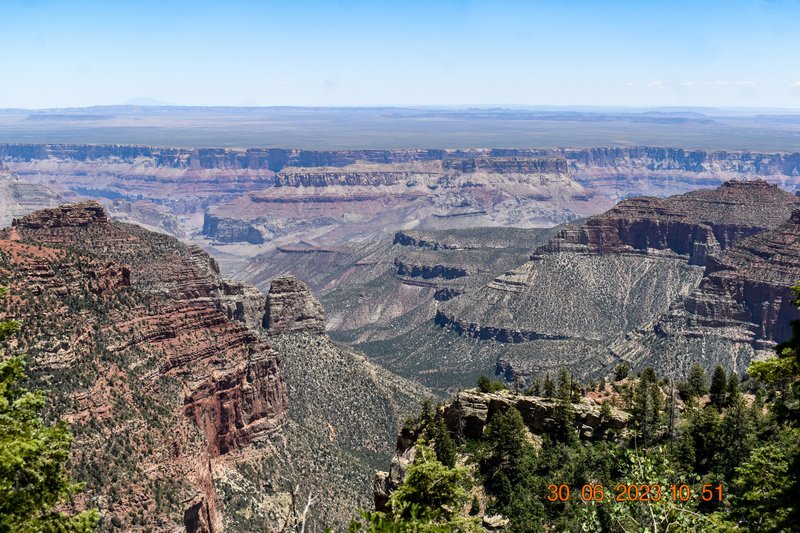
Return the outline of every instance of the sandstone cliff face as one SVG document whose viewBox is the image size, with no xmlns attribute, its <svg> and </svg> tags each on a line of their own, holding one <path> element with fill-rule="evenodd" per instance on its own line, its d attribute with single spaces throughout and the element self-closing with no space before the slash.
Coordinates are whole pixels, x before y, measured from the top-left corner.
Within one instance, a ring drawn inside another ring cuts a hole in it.
<svg viewBox="0 0 800 533">
<path fill-rule="evenodd" d="M 730 247 L 738 240 L 763 230 L 775 227 L 787 219 L 792 210 L 800 204 L 795 196 L 763 181 L 729 181 L 713 191 L 698 191 L 679 196 L 662 199 L 644 197 L 625 200 L 606 213 L 590 218 L 584 225 L 566 229 L 548 244 L 538 249 L 533 256 L 560 251 L 574 251 L 599 254 L 608 253 L 638 252 L 643 253 L 649 250 L 667 250 L 689 258 L 692 264 L 705 265 L 708 256 Z"/>
<path fill-rule="evenodd" d="M 543 158 L 503 157 L 492 158 L 486 157 L 476 157 L 461 159 L 444 159 L 443 164 L 443 170 L 454 170 L 459 172 L 468 173 L 479 171 L 497 173 L 517 173 L 521 174 L 532 173 L 568 173 L 568 165 L 566 159 L 554 158 Z"/>
<path fill-rule="evenodd" d="M 20 184 L 35 187 L 48 186 L 65 195 L 147 202 L 151 207 L 140 213 L 136 209 L 124 215 L 135 222 L 165 221 L 164 229 L 172 234 L 192 236 L 197 233 L 196 218 L 182 216 L 212 209 L 214 214 L 229 221 L 219 239 L 258 245 L 259 237 L 247 227 L 254 219 L 276 218 L 279 225 L 297 224 L 298 214 L 306 223 L 324 217 L 348 234 L 360 234 L 364 228 L 350 226 L 351 216 L 377 230 L 387 227 L 395 230 L 419 219 L 439 228 L 496 225 L 543 227 L 602 212 L 621 198 L 643 195 L 667 196 L 706 186 L 715 186 L 729 179 L 759 176 L 792 190 L 800 184 L 797 154 L 698 151 L 653 147 L 544 150 L 363 150 L 317 151 L 277 149 L 190 149 L 132 146 L 46 145 L 6 145 L 0 145 L 0 160 L 19 173 Z M 435 226 L 445 220 L 451 225 Z M 302 224 L 296 231 L 305 234 Z M 426 198 L 434 196 L 433 206 Z M 176 219 L 179 228 L 170 227 Z"/>
<path fill-rule="evenodd" d="M 264 324 L 271 334 L 277 334 L 297 331 L 324 332 L 325 328 L 325 319 L 323 310 L 319 302 L 311 293 L 310 288 L 293 276 L 283 276 L 272 279 L 267 299 L 267 311 Z"/>
<path fill-rule="evenodd" d="M 368 507 L 373 468 L 388 459 L 399 419 L 417 410 L 419 401 L 431 393 L 372 364 L 362 356 L 332 342 L 324 332 L 324 312 L 305 284 L 292 276 L 274 279 L 268 301 L 253 287 L 220 279 L 215 262 L 196 247 L 186 246 L 169 237 L 109 220 L 97 204 L 87 203 L 31 214 L 0 234 L 0 284 L 13 287 L 3 315 L 21 318 L 26 325 L 16 349 L 30 353 L 35 382 L 53 392 L 51 418 L 63 417 L 71 423 L 76 436 L 75 478 L 87 482 L 87 497 L 102 509 L 104 528 L 203 531 L 284 531 L 295 487 L 314 492 L 317 502 L 310 516 L 315 525 L 345 527 L 353 508 Z M 259 322 L 250 325 L 248 308 Z"/>
<path fill-rule="evenodd" d="M 392 164 L 422 161 L 453 160 L 450 164 L 458 167 L 466 159 L 486 158 L 559 160 L 577 170 L 593 168 L 621 169 L 630 168 L 654 171 L 723 172 L 727 171 L 757 175 L 781 175 L 790 176 L 800 174 L 800 154 L 763 153 L 744 151 L 714 151 L 661 147 L 598 148 L 580 149 L 500 149 L 444 150 L 354 150 L 322 151 L 256 148 L 247 150 L 214 148 L 202 149 L 165 148 L 117 145 L 60 145 L 0 144 L 0 158 L 9 161 L 31 161 L 39 159 L 54 159 L 79 161 L 114 160 L 131 162 L 139 158 L 152 158 L 160 166 L 178 168 L 267 169 L 278 172 L 285 167 L 341 167 L 360 161 L 381 164 Z"/>
<path fill-rule="evenodd" d="M 152 159 L 160 166 L 176 168 L 205 169 L 266 169 L 278 171 L 287 166 L 306 167 L 333 166 L 343 166 L 359 161 L 379 163 L 397 163 L 441 159 L 446 153 L 442 150 L 359 150 L 319 151 L 284 149 L 268 149 L 258 148 L 245 150 L 216 148 L 193 149 L 177 148 L 162 148 L 142 146 L 58 144 L 43 145 L 25 144 L 0 144 L 0 160 L 13 161 L 30 161 L 44 159 L 87 161 L 107 160 L 129 162 L 144 158 Z"/>
<path fill-rule="evenodd" d="M 686 307 L 700 317 L 705 313 L 710 318 L 739 318 L 736 313 L 709 312 L 703 305 L 700 293 L 723 295 L 743 306 L 745 313 L 744 318 L 757 326 L 756 334 L 759 338 L 780 341 L 792 335 L 789 322 L 796 318 L 796 307 L 790 303 L 794 299 L 790 287 L 800 281 L 800 210 L 795 210 L 788 222 L 773 230 L 763 232 L 742 241 L 725 252 L 710 259 L 698 291 L 687 298 Z"/>
<path fill-rule="evenodd" d="M 279 434 L 246 448 L 239 447 L 224 455 L 225 464 L 217 467 L 216 486 L 228 505 L 224 524 L 232 531 L 285 531 L 291 498 L 289 493 L 299 487 L 301 499 L 312 491 L 316 501 L 310 512 L 311 527 L 334 526 L 337 530 L 346 528 L 354 509 L 370 507 L 370 481 L 375 467 L 389 459 L 399 420 L 416 411 L 421 400 L 430 396 L 430 392 L 415 383 L 404 380 L 371 363 L 361 355 L 334 343 L 324 332 L 324 319 L 320 304 L 303 282 L 293 277 L 278 277 L 273 280 L 269 296 L 267 315 L 272 318 L 267 331 L 269 341 L 281 358 L 281 375 L 285 377 L 289 402 L 289 419 Z"/>
<path fill-rule="evenodd" d="M 709 367 L 720 363 L 741 374 L 753 358 L 771 355 L 773 346 L 790 336 L 789 322 L 800 317 L 792 302 L 794 298 L 790 288 L 800 280 L 800 214 L 796 210 L 787 222 L 777 228 L 759 233 L 741 241 L 729 249 L 710 259 L 699 286 L 685 297 L 675 300 L 670 310 L 648 327 L 632 332 L 630 336 L 615 343 L 611 348 L 617 356 L 641 365 L 650 364 L 664 370 L 685 372 L 694 360 Z"/>
<path fill-rule="evenodd" d="M 202 233 L 218 242 L 227 243 L 244 242 L 252 244 L 262 244 L 265 240 L 263 234 L 254 226 L 244 221 L 225 217 L 218 217 L 206 212 L 204 218 Z"/>
<path fill-rule="evenodd" d="M 241 267 L 239 254 L 256 254 L 266 242 L 285 245 L 319 236 L 324 227 L 327 236 L 342 243 L 400 228 L 439 229 L 491 226 L 547 227 L 603 212 L 622 198 L 641 195 L 662 196 L 685 192 L 701 186 L 715 186 L 731 178 L 760 176 L 791 190 L 799 184 L 796 155 L 741 152 L 703 152 L 664 148 L 568 150 L 363 150 L 319 151 L 272 149 L 187 149 L 128 146 L 40 145 L 0 145 L 0 159 L 19 174 L 17 187 L 50 188 L 67 198 L 77 196 L 132 203 L 132 208 L 114 208 L 112 215 L 206 245 L 211 236 L 225 266 Z M 697 264 L 703 264 L 706 256 L 715 252 L 720 236 L 705 237 L 702 225 L 675 223 L 672 246 L 697 243 L 690 253 Z M 225 244 L 235 244 L 234 255 L 222 252 Z M 210 215 L 200 227 L 199 214 L 206 212 Z M 15 212 L 23 215 L 27 206 Z"/>
<path fill-rule="evenodd" d="M 456 265 L 436 264 L 426 264 L 416 263 L 411 260 L 401 257 L 395 258 L 395 264 L 397 268 L 397 274 L 401 276 L 408 276 L 414 278 L 419 278 L 428 279 L 433 278 L 454 279 L 464 277 L 468 275 L 468 271 L 464 268 Z"/>
<path fill-rule="evenodd" d="M 421 248 L 426 248 L 434 250 L 445 249 L 462 249 L 460 244 L 443 243 L 432 239 L 426 239 L 424 235 L 418 232 L 408 231 L 399 231 L 395 233 L 393 243 L 404 246 L 411 246 Z"/>
<path fill-rule="evenodd" d="M 383 172 L 350 170 L 350 171 L 327 170 L 321 169 L 317 171 L 302 171 L 298 168 L 291 171 L 284 171 L 277 174 L 274 183 L 276 187 L 320 187 L 343 186 L 390 186 L 395 185 L 424 177 L 435 177 L 434 174 L 419 175 L 413 172 L 397 172 L 387 171 Z"/>
<path fill-rule="evenodd" d="M 299 150 L 171 149 L 164 148 L 61 145 L 32 146 L 4 145 L 0 147 L 0 158 L 19 172 L 22 180 L 32 183 L 52 183 L 66 195 L 146 203 L 162 212 L 131 210 L 123 214 L 126 219 L 145 224 L 164 221 L 165 231 L 192 239 L 198 232 L 196 213 L 207 211 L 219 220 L 206 219 L 202 233 L 215 238 L 218 243 L 241 242 L 257 246 L 282 233 L 304 234 L 326 224 L 342 228 L 343 236 L 393 229 L 418 219 L 443 227 L 458 227 L 501 224 L 539 228 L 597 212 L 610 203 L 572 180 L 564 159 L 528 157 L 495 157 L 484 151 L 450 153 L 442 150 L 376 150 L 319 152 Z M 255 219 L 275 226 L 277 231 L 254 226 Z M 178 220 L 178 229 L 169 226 L 170 220 Z"/>
<path fill-rule="evenodd" d="M 242 323 L 229 319 L 218 304 L 225 299 L 208 289 L 228 286 L 213 271 L 211 260 L 170 238 L 109 221 L 98 204 L 86 203 L 39 212 L 15 221 L 13 227 L 0 233 L 0 284 L 9 286 L 14 296 L 5 304 L 4 315 L 22 319 L 25 325 L 14 349 L 30 354 L 34 380 L 52 391 L 50 417 L 63 417 L 72 423 L 77 440 L 76 477 L 88 482 L 88 494 L 104 514 L 104 527 L 171 529 L 184 518 L 188 530 L 218 531 L 224 522 L 224 501 L 215 488 L 214 465 L 224 457 L 269 437 L 285 426 L 288 414 L 286 389 L 273 348 Z M 191 269 L 199 261 L 205 265 L 204 278 Z M 196 274 L 177 281 L 170 277 L 176 273 Z"/>
</svg>

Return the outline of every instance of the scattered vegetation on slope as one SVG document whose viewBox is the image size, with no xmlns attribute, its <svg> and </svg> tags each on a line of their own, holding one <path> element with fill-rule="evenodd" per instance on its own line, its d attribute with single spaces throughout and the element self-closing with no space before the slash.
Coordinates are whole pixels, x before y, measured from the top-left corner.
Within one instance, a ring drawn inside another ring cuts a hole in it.
<svg viewBox="0 0 800 533">
<path fill-rule="evenodd" d="M 78 513 L 70 514 L 60 511 L 83 487 L 83 483 L 73 483 L 66 467 L 70 454 L 71 435 L 64 421 L 49 425 L 39 416 L 45 403 L 45 395 L 40 391 L 29 391 L 20 384 L 26 379 L 24 356 L 8 356 L 0 349 L 0 531 L 30 532 L 41 531 L 61 531 L 86 532 L 95 530 L 100 514 L 95 510 L 88 510 Z M 0 321 L 0 343 L 4 342 L 19 328 L 19 323 L 12 320 Z M 5 297 L 6 289 L 0 287 L 0 299 Z"/>
</svg>

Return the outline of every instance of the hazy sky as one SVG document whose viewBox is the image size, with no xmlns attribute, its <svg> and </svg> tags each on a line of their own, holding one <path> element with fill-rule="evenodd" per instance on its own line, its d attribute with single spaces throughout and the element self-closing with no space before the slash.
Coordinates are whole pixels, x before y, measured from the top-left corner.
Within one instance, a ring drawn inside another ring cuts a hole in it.
<svg viewBox="0 0 800 533">
<path fill-rule="evenodd" d="M 800 107 L 800 4 L 795 1 L 568 1 L 319 1 L 252 2 L 232 0 L 218 2 L 157 0 L 115 1 L 0 0 L 0 107 L 65 107 L 123 103 L 141 96 L 181 105 L 448 105 L 482 104 Z"/>
</svg>

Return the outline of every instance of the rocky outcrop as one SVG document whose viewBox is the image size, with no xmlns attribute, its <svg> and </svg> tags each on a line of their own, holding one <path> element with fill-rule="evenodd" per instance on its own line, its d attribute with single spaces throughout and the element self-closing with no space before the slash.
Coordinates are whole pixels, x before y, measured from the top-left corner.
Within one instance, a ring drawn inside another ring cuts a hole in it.
<svg viewBox="0 0 800 533">
<path fill-rule="evenodd" d="M 203 235 L 207 236 L 218 242 L 225 243 L 230 243 L 243 242 L 253 244 L 263 244 L 265 240 L 263 234 L 255 227 L 251 224 L 242 220 L 225 217 L 216 216 L 206 212 L 204 216 L 204 221 L 202 231 Z"/>
<path fill-rule="evenodd" d="M 430 249 L 434 250 L 447 249 L 462 249 L 459 244 L 444 243 L 435 241 L 425 237 L 420 232 L 404 231 L 397 231 L 394 236 L 393 243 L 398 245 Z"/>
<path fill-rule="evenodd" d="M 522 329 L 514 327 L 495 326 L 465 321 L 447 313 L 442 310 L 437 310 L 434 320 L 436 325 L 449 329 L 460 335 L 466 336 L 482 340 L 491 340 L 503 343 L 521 343 L 533 340 L 563 340 L 569 336 L 548 334 L 532 330 Z"/>
<path fill-rule="evenodd" d="M 621 172 L 628 171 L 629 175 L 643 172 L 650 173 L 680 172 L 704 174 L 712 178 L 712 185 L 714 179 L 719 180 L 718 176 L 727 173 L 735 173 L 761 176 L 774 175 L 794 176 L 800 174 L 800 153 L 763 153 L 748 151 L 725 151 L 691 150 L 674 147 L 603 147 L 580 149 L 493 149 L 488 152 L 495 157 L 554 157 L 567 159 L 570 169 L 581 175 L 585 171 L 589 172 L 593 169 L 608 169 Z"/>
<path fill-rule="evenodd" d="M 499 173 L 503 174 L 512 173 L 528 174 L 545 173 L 568 173 L 567 160 L 558 158 L 535 158 L 513 157 L 474 157 L 461 159 L 445 159 L 442 164 L 443 170 L 448 171 L 456 171 L 464 173 L 483 172 Z"/>
<path fill-rule="evenodd" d="M 773 230 L 763 232 L 742 241 L 722 254 L 710 258 L 700 286 L 687 300 L 685 306 L 696 318 L 697 323 L 705 323 L 710 326 L 717 326 L 725 320 L 744 320 L 757 326 L 755 332 L 758 339 L 781 341 L 791 335 L 790 321 L 798 318 L 796 306 L 792 304 L 794 297 L 790 287 L 800 282 L 800 210 L 796 210 L 787 223 Z M 710 302 L 736 302 L 736 307 L 725 311 Z"/>
<path fill-rule="evenodd" d="M 12 226 L 21 230 L 32 230 L 62 228 L 85 227 L 90 225 L 107 223 L 108 219 L 104 209 L 99 203 L 92 201 L 65 205 L 57 208 L 38 211 L 13 221 Z"/>
<path fill-rule="evenodd" d="M 795 196 L 761 180 L 751 181 L 729 181 L 713 191 L 703 190 L 664 199 L 649 197 L 633 198 L 622 202 L 607 212 L 590 218 L 585 224 L 567 228 L 546 245 L 537 249 L 532 258 L 551 253 L 568 251 L 599 254 L 620 253 L 646 253 L 650 250 L 669 251 L 688 258 L 692 264 L 704 265 L 710 256 L 730 247 L 739 240 L 763 230 L 776 227 L 787 219 L 792 210 L 800 204 Z"/>
<path fill-rule="evenodd" d="M 154 233 L 134 225 L 109 221 L 101 205 L 95 202 L 83 202 L 40 211 L 13 221 L 12 229 L 22 236 L 35 241 L 60 246 L 79 246 L 101 253 L 128 267 L 132 285 L 147 292 L 163 294 L 174 300 L 202 304 L 218 309 L 230 318 L 244 323 L 255 330 L 261 329 L 266 307 L 265 297 L 256 288 L 241 282 L 223 279 L 217 262 L 199 247 L 182 245 L 171 236 Z"/>
<path fill-rule="evenodd" d="M 661 371 L 688 368 L 694 360 L 711 367 L 719 363 L 730 369 L 741 369 L 787 332 L 785 323 L 794 316 L 789 288 L 800 278 L 800 271 L 794 267 L 792 225 L 782 226 L 798 206 L 798 197 L 760 180 L 730 181 L 713 190 L 701 190 L 662 199 L 649 197 L 627 199 L 602 215 L 590 217 L 585 223 L 567 226 L 546 244 L 537 247 L 528 263 L 497 276 L 481 288 L 442 303 L 436 310 L 435 323 L 462 336 L 493 341 L 512 346 L 497 346 L 498 371 L 510 378 L 555 371 L 560 366 L 568 366 L 586 378 L 605 374 L 621 359 L 639 366 L 654 365 Z"/>
<path fill-rule="evenodd" d="M 397 257 L 394 262 L 397 274 L 401 276 L 428 279 L 434 278 L 449 279 L 455 279 L 467 276 L 470 272 L 463 268 L 458 266 L 437 264 L 432 265 L 424 264 L 417 264 L 409 261 L 401 257 Z"/>
<path fill-rule="evenodd" d="M 328 204 L 369 202 L 381 199 L 384 195 L 378 193 L 368 192 L 360 193 L 326 194 L 321 195 L 313 194 L 293 195 L 275 191 L 268 194 L 264 193 L 250 195 L 250 201 L 256 204 L 275 204 L 279 205 L 306 204 Z M 415 198 L 415 195 L 407 195 L 409 199 Z"/>
<path fill-rule="evenodd" d="M 339 171 L 333 170 L 309 171 L 302 171 L 298 169 L 285 169 L 275 176 L 274 183 L 275 187 L 320 187 L 343 186 L 389 186 L 417 179 L 434 176 L 430 174 L 421 175 L 411 172 L 397 172 L 387 171 L 383 172 L 367 171 Z"/>
<path fill-rule="evenodd" d="M 80 220 L 68 209 L 33 216 L 0 234 L 0 282 L 13 286 L 10 311 L 25 322 L 25 336 L 18 348 L 29 352 L 38 383 L 46 383 L 59 416 L 65 416 L 77 433 L 76 479 L 84 481 L 108 520 L 115 518 L 125 528 L 173 529 L 180 518 L 188 531 L 281 531 L 292 499 L 284 487 L 315 488 L 315 525 L 345 527 L 353 509 L 369 506 L 369 482 L 375 464 L 388 459 L 399 420 L 416 411 L 420 400 L 432 395 L 425 388 L 393 375 L 324 335 L 324 312 L 305 284 L 290 276 L 274 279 L 268 303 L 254 287 L 220 278 L 217 265 L 203 252 L 167 236 L 113 221 L 78 224 L 35 224 L 64 213 L 68 220 Z M 261 335 L 264 316 L 269 330 L 270 336 Z M 130 274 L 113 267 L 123 260 Z"/>
<path fill-rule="evenodd" d="M 373 497 L 375 509 L 382 512 L 391 511 L 388 505 L 391 494 L 401 486 L 405 478 L 408 467 L 413 463 L 416 456 L 416 446 L 410 445 L 402 450 L 400 447 L 401 438 L 398 438 L 398 448 L 395 454 L 391 459 L 389 471 L 376 471 L 373 480 Z"/>
<path fill-rule="evenodd" d="M 349 150 L 323 151 L 260 148 L 238 149 L 206 148 L 202 149 L 149 147 L 145 146 L 57 144 L 44 145 L 30 144 L 0 144 L 0 161 L 17 162 L 50 159 L 85 162 L 89 161 L 110 160 L 132 162 L 140 158 L 151 158 L 160 166 L 179 168 L 251 169 L 279 171 L 285 167 L 343 167 L 360 161 L 381 164 L 388 164 L 444 160 L 446 164 L 456 169 L 474 159 L 493 160 L 524 161 L 526 165 L 554 165 L 558 168 L 567 163 L 573 170 L 592 168 L 639 168 L 652 171 L 717 172 L 735 172 L 756 175 L 800 175 L 800 153 L 761 153 L 749 151 L 715 151 L 662 147 L 633 147 L 573 149 L 483 149 L 461 150 Z"/>
<path fill-rule="evenodd" d="M 448 427 L 453 433 L 462 432 L 466 438 L 475 439 L 482 437 L 484 428 L 496 413 L 504 411 L 513 406 L 519 410 L 528 429 L 537 435 L 546 432 L 550 429 L 554 410 L 557 404 L 555 400 L 532 396 L 514 394 L 507 391 L 496 393 L 481 393 L 473 390 L 459 392 L 453 402 L 445 406 L 443 414 Z M 612 407 L 612 416 L 605 420 L 598 405 L 586 403 L 572 404 L 576 415 L 575 426 L 576 434 L 585 439 L 602 437 L 608 429 L 621 430 L 626 427 L 630 419 L 630 414 Z"/>
<path fill-rule="evenodd" d="M 318 151 L 287 149 L 269 149 L 261 148 L 247 149 L 203 148 L 199 149 L 150 147 L 146 146 L 58 144 L 41 145 L 29 144 L 0 144 L 0 161 L 19 162 L 48 159 L 85 162 L 103 160 L 131 162 L 144 158 L 151 159 L 159 166 L 174 168 L 199 169 L 249 169 L 278 171 L 287 166 L 298 167 L 343 166 L 360 161 L 379 163 L 396 163 L 442 159 L 446 151 L 440 150 L 360 150 Z"/>
<path fill-rule="evenodd" d="M 647 327 L 638 330 L 611 346 L 614 356 L 640 366 L 649 365 L 662 370 L 687 372 L 691 363 L 698 362 L 710 369 L 718 363 L 742 375 L 753 359 L 771 355 L 773 346 L 791 336 L 790 321 L 800 319 L 790 287 L 800 282 L 800 212 L 796 211 L 787 223 L 775 229 L 762 232 L 741 241 L 726 251 L 710 258 L 699 286 L 688 295 L 675 301 L 669 310 Z"/>
<path fill-rule="evenodd" d="M 321 333 L 325 331 L 325 316 L 321 305 L 311 292 L 307 285 L 293 276 L 283 276 L 272 279 L 267 297 L 267 309 L 264 321 L 264 326 L 270 334 L 278 334 L 292 332 L 312 332 Z"/>
<path fill-rule="evenodd" d="M 701 152 L 655 148 L 611 150 L 367 150 L 319 151 L 268 149 L 185 149 L 127 146 L 46 145 L 42 146 L 4 145 L 0 150 L 6 165 L 19 172 L 19 183 L 37 187 L 47 184 L 68 195 L 142 203 L 141 208 L 115 208 L 113 214 L 122 219 L 160 228 L 173 235 L 207 244 L 202 234 L 217 241 L 258 244 L 291 235 L 293 240 L 309 240 L 321 226 L 332 226 L 341 242 L 387 230 L 499 226 L 546 227 L 602 212 L 622 198 L 641 195 L 664 196 L 722 182 L 730 178 L 761 176 L 790 190 L 800 182 L 792 155 L 737 152 Z M 693 262 L 700 265 L 719 243 L 699 230 L 697 237 L 676 235 L 698 229 L 691 220 L 688 227 L 672 228 L 675 240 L 688 239 Z M 196 214 L 208 212 L 203 233 L 198 233 Z M 219 260 L 237 262 L 228 254 L 219 254 Z"/>
<path fill-rule="evenodd" d="M 276 354 L 264 343 L 259 343 L 254 337 L 245 341 L 250 343 L 248 360 L 241 362 L 223 374 L 218 370 L 196 386 L 185 399 L 185 413 L 202 429 L 209 441 L 209 451 L 212 457 L 224 454 L 235 449 L 240 449 L 261 438 L 271 435 L 285 423 L 288 409 L 284 382 L 278 367 Z M 213 350 L 218 351 L 221 346 L 213 345 Z"/>
<path fill-rule="evenodd" d="M 287 458 L 294 470 L 282 483 L 301 484 L 315 487 L 319 500 L 315 505 L 317 516 L 324 517 L 320 522 L 344 529 L 352 517 L 352 508 L 369 508 L 370 480 L 375 464 L 387 461 L 393 451 L 393 438 L 400 421 L 418 410 L 420 401 L 431 397 L 431 392 L 415 382 L 403 379 L 372 363 L 362 355 L 332 341 L 324 331 L 324 319 L 320 305 L 303 282 L 291 277 L 278 277 L 272 280 L 269 296 L 269 315 L 274 321 L 269 324 L 269 340 L 281 357 L 281 373 L 286 379 L 289 402 L 290 425 L 286 433 L 292 452 Z M 306 434 L 302 444 L 292 441 L 294 423 Z M 307 446 L 322 456 L 311 463 Z M 317 321 L 308 320 L 310 315 L 316 315 Z M 256 480 L 259 487 L 265 484 L 260 480 Z M 250 527 L 251 521 L 245 520 L 246 527 Z"/>
</svg>

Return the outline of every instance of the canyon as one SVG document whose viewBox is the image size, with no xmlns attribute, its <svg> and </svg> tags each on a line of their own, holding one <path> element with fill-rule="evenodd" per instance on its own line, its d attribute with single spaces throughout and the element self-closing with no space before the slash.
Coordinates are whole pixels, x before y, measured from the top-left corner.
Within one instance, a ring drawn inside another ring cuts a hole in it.
<svg viewBox="0 0 800 533">
<path fill-rule="evenodd" d="M 453 387 L 482 373 L 499 371 L 510 377 L 548 371 L 559 362 L 579 365 L 580 353 L 593 353 L 585 373 L 597 373 L 618 361 L 625 349 L 605 350 L 616 334 L 631 335 L 696 288 L 709 261 L 743 238 L 777 226 L 791 216 L 792 194 L 800 181 L 800 155 L 780 152 L 718 151 L 654 147 L 483 149 L 314 150 L 271 148 L 169 148 L 115 145 L 40 145 L 0 144 L 6 182 L 32 188 L 28 196 L 17 193 L 15 202 L 22 211 L 58 201 L 100 201 L 112 218 L 176 237 L 213 255 L 219 271 L 268 291 L 272 277 L 294 273 L 319 294 L 328 313 L 327 329 L 334 338 L 362 350 L 388 368 L 438 388 Z M 252 327 L 261 319 L 249 308 L 255 300 L 227 281 L 212 291 L 231 299 L 224 312 L 230 317 L 245 316 Z M 591 297 L 569 314 L 550 307 L 584 283 Z M 551 354 L 528 369 L 530 357 L 516 355 L 537 346 Z M 431 375 L 441 349 L 458 356 Z M 755 200 L 743 204 L 736 197 L 750 194 Z M 438 383 L 447 367 L 456 374 Z M 452 344 L 477 343 L 453 352 Z M 608 279 L 625 280 L 609 288 Z M 754 178 L 765 182 L 751 190 Z"/>
<path fill-rule="evenodd" d="M 521 387 L 565 367 L 583 381 L 609 376 L 620 362 L 680 379 L 693 363 L 721 365 L 739 375 L 789 335 L 788 322 L 799 317 L 789 287 L 800 281 L 800 158 L 799 154 L 657 148 L 349 150 L 155 148 L 141 146 L 0 144 L 0 207 L 7 228 L 0 233 L 0 284 L 12 288 L 2 312 L 26 325 L 10 349 L 28 354 L 33 384 L 49 392 L 48 420 L 68 420 L 81 450 L 70 467 L 88 490 L 75 507 L 99 506 L 107 529 L 280 530 L 291 521 L 292 506 L 310 495 L 317 499 L 310 516 L 319 524 L 345 526 L 354 509 L 372 507 L 373 471 L 406 453 L 393 445 L 401 419 L 416 411 L 421 401 L 460 392 L 456 401 L 472 407 L 463 423 L 480 428 L 496 405 L 523 402 L 530 430 L 540 431 L 552 405 L 543 400 L 474 397 L 462 389 L 489 374 Z M 595 412 L 587 407 L 580 424 L 599 431 Z"/>
<path fill-rule="evenodd" d="M 731 180 L 717 187 L 664 198 L 642 197 L 627 199 L 601 215 L 549 229 L 480 228 L 453 230 L 400 230 L 390 239 L 372 241 L 346 251 L 327 249 L 282 250 L 267 262 L 255 261 L 242 272 L 257 284 L 271 275 L 293 271 L 308 277 L 330 310 L 331 335 L 363 351 L 388 368 L 440 390 L 451 391 L 483 374 L 496 374 L 522 383 L 567 366 L 586 380 L 608 374 L 623 361 L 637 368 L 648 366 L 681 377 L 695 361 L 711 368 L 717 363 L 741 373 L 750 361 L 769 355 L 774 344 L 790 334 L 785 325 L 796 316 L 789 288 L 800 276 L 793 235 L 799 197 L 762 180 Z"/>
</svg>

